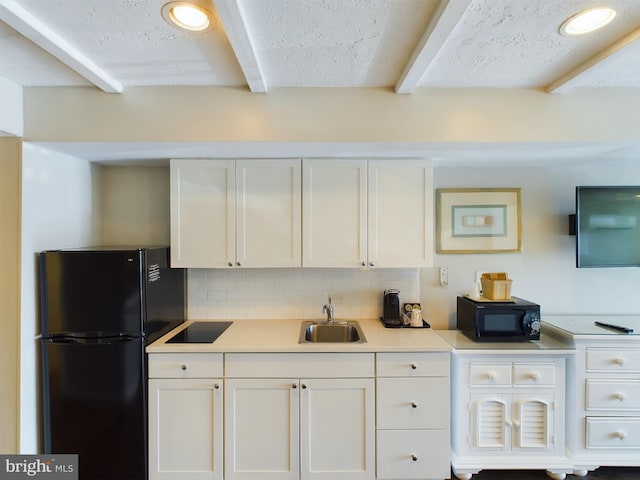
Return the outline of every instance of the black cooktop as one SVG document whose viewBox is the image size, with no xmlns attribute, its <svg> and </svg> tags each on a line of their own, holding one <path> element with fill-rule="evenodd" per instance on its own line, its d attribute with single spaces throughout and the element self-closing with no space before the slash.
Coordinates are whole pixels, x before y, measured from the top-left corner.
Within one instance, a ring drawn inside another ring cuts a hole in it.
<svg viewBox="0 0 640 480">
<path fill-rule="evenodd" d="M 215 322 L 206 322 L 195 322 L 190 325 L 165 342 L 168 343 L 212 343 L 233 323 L 231 321 Z"/>
</svg>

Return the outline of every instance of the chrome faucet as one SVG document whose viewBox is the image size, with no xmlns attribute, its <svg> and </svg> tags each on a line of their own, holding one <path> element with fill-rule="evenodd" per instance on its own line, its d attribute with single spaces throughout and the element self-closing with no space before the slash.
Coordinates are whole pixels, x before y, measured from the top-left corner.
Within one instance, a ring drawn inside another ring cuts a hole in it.
<svg viewBox="0 0 640 480">
<path fill-rule="evenodd" d="M 322 312 L 327 315 L 327 323 L 333 323 L 334 319 L 334 308 L 331 302 L 331 298 L 329 295 L 328 300 L 328 304 L 323 305 L 323 309 Z"/>
</svg>

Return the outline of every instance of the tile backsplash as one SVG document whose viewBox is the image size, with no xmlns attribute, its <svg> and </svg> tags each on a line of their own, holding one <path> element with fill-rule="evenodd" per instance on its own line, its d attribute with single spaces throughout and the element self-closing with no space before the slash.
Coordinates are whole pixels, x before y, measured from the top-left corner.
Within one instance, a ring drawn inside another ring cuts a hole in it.
<svg viewBox="0 0 640 480">
<path fill-rule="evenodd" d="M 336 319 L 380 318 L 382 311 L 382 297 L 384 289 L 395 288 L 400 290 L 401 302 L 420 302 L 420 278 L 418 269 L 382 269 L 378 270 L 338 269 L 244 269 L 230 270 L 208 269 L 188 269 L 188 319 L 265 319 L 294 318 L 309 320 L 323 318 L 322 306 L 327 303 L 327 295 L 332 295 Z"/>
</svg>

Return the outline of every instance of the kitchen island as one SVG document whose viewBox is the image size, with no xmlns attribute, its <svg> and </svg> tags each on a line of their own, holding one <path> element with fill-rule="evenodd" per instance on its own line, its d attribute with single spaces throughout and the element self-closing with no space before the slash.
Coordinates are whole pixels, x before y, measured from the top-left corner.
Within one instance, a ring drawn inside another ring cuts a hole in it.
<svg viewBox="0 0 640 480">
<path fill-rule="evenodd" d="M 211 344 L 168 343 L 172 336 L 193 323 L 188 322 L 149 345 L 149 479 L 213 479 L 218 480 L 267 479 L 444 479 L 450 476 L 450 423 L 449 344 L 431 329 L 386 329 L 378 319 L 360 320 L 359 323 L 367 343 L 299 343 L 302 320 L 236 320 Z"/>
</svg>

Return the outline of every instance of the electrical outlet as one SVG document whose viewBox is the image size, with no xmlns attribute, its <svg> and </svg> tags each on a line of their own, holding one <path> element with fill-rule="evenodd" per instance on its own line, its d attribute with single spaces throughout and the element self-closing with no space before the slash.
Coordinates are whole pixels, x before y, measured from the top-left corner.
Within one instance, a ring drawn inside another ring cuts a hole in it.
<svg viewBox="0 0 640 480">
<path fill-rule="evenodd" d="M 444 287 L 448 286 L 448 268 L 446 267 L 440 267 L 440 272 L 439 270 L 440 276 L 440 286 Z"/>
</svg>

